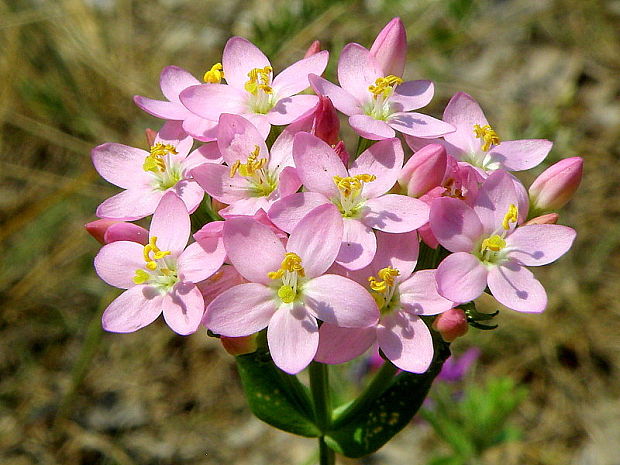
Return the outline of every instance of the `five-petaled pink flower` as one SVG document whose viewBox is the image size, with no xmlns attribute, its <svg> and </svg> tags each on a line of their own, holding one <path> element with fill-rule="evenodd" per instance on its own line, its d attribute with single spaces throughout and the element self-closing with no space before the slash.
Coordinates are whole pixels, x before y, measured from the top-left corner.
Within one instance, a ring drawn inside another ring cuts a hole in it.
<svg viewBox="0 0 620 465">
<path fill-rule="evenodd" d="M 306 133 L 297 133 L 293 143 L 293 155 L 297 172 L 307 191 L 290 195 L 275 203 L 268 212 L 270 219 L 281 229 L 288 232 L 312 209 L 323 204 L 333 204 L 337 206 L 344 225 L 341 249 L 335 261 L 349 269 L 359 269 L 369 265 L 376 251 L 376 238 L 373 230 L 395 233 L 409 232 L 423 226 L 428 220 L 429 209 L 425 202 L 399 194 L 386 194 L 396 182 L 402 166 L 404 156 L 400 142 L 395 138 L 377 142 L 359 156 L 348 170 L 331 147 L 316 137 Z"/>
<path fill-rule="evenodd" d="M 268 135 L 271 125 L 282 125 L 291 123 L 311 109 L 317 104 L 318 98 L 314 95 L 295 95 L 310 86 L 308 79 L 309 74 L 322 74 L 327 64 L 329 55 L 328 51 L 322 51 L 296 62 L 274 77 L 272 67 L 268 59 L 255 45 L 240 36 L 229 39 L 224 49 L 222 62 L 224 78 L 228 84 L 204 84 L 190 87 L 181 92 L 180 100 L 192 113 L 216 122 L 222 113 L 230 113 L 244 116 L 253 123 L 264 137 Z"/>
<path fill-rule="evenodd" d="M 376 342 L 387 358 L 399 368 L 409 372 L 422 373 L 428 369 L 433 357 L 433 343 L 430 331 L 419 315 L 435 315 L 452 308 L 452 302 L 438 295 L 435 277 L 435 270 L 424 270 L 413 273 L 418 257 L 418 240 L 416 232 L 400 234 L 377 233 L 378 248 L 375 257 L 370 265 L 364 269 L 351 272 L 343 269 L 345 275 L 369 288 L 379 307 L 381 317 L 377 325 L 364 328 L 343 328 L 326 322 L 321 326 L 319 347 L 315 359 L 320 362 L 336 364 L 348 361 L 362 354 Z"/>
<path fill-rule="evenodd" d="M 547 303 L 546 292 L 540 283 L 526 267 L 546 265 L 556 260 L 569 250 L 577 233 L 569 227 L 552 224 L 526 225 L 518 227 L 518 198 L 512 178 L 507 172 L 499 170 L 490 175 L 481 187 L 473 208 L 460 200 L 446 197 L 434 200 L 431 206 L 430 225 L 433 233 L 441 245 L 453 253 L 443 260 L 439 266 L 436 274 L 439 293 L 450 300 L 460 303 L 471 301 L 481 295 L 487 286 L 497 301 L 510 308 L 522 312 L 543 312 Z"/>
<path fill-rule="evenodd" d="M 149 232 L 149 242 L 145 245 L 128 241 L 117 241 L 104 246 L 95 258 L 95 268 L 99 276 L 110 285 L 126 290 L 107 307 L 102 318 L 103 326 L 107 331 L 123 333 L 135 331 L 151 323 L 163 312 L 166 323 L 176 332 L 183 335 L 195 332 L 199 325 L 204 312 L 204 301 L 200 291 L 195 284 L 205 280 L 219 269 L 223 262 L 225 255 L 222 239 L 216 237 L 204 239 L 186 246 L 190 233 L 190 218 L 184 203 L 176 194 L 170 192 L 164 195 L 153 216 Z"/>
<path fill-rule="evenodd" d="M 224 227 L 224 240 L 229 260 L 249 283 L 238 285 L 219 295 L 208 307 L 203 322 L 214 333 L 232 337 L 246 336 L 267 327 L 267 339 L 273 361 L 284 371 L 294 374 L 304 369 L 315 356 L 319 340 L 317 319 L 343 327 L 363 327 L 375 324 L 378 318 L 377 306 L 369 293 L 356 282 L 341 276 L 323 273 L 332 265 L 340 247 L 342 224 L 336 206 L 323 205 L 310 212 L 294 229 L 285 246 L 270 228 L 250 218 L 239 217 L 226 220 Z"/>
</svg>

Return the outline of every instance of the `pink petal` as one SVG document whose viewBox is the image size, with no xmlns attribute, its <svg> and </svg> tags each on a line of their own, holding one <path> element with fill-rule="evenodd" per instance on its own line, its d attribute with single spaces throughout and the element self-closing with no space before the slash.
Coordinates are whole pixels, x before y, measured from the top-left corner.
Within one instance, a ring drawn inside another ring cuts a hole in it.
<svg viewBox="0 0 620 465">
<path fill-rule="evenodd" d="M 422 270 L 416 272 L 408 279 L 399 285 L 400 300 L 403 310 L 410 313 L 418 315 L 435 315 L 448 310 L 454 306 L 453 302 L 444 298 L 438 293 L 436 279 L 436 270 Z"/>
<path fill-rule="evenodd" d="M 336 109 L 345 114 L 350 116 L 355 114 L 359 114 L 362 112 L 360 103 L 349 92 L 319 76 L 315 75 L 310 75 L 309 80 L 314 90 L 317 94 L 329 97 Z"/>
<path fill-rule="evenodd" d="M 394 103 L 398 105 L 398 111 L 405 112 L 424 107 L 429 104 L 433 97 L 434 93 L 434 86 L 432 82 L 427 80 L 417 80 L 415 81 L 407 81 L 397 86 L 393 94 L 390 98 L 390 103 Z"/>
<path fill-rule="evenodd" d="M 274 78 L 272 86 L 277 94 L 278 98 L 288 97 L 298 93 L 311 86 L 308 80 L 308 74 L 321 75 L 326 68 L 329 57 L 329 52 L 324 50 L 307 58 L 300 60 L 286 68 Z"/>
<path fill-rule="evenodd" d="M 245 283 L 244 278 L 236 271 L 232 265 L 223 265 L 218 272 L 213 275 L 208 279 L 197 284 L 205 302 L 205 306 L 208 306 L 214 299 L 225 291 L 239 284 Z"/>
<path fill-rule="evenodd" d="M 298 174 L 304 185 L 310 191 L 321 193 L 329 198 L 334 197 L 339 197 L 339 192 L 337 187 L 333 180 L 334 176 L 346 177 L 348 174 L 344 165 L 332 148 L 319 138 L 308 133 L 301 132 L 295 135 L 293 146 L 293 155 Z"/>
<path fill-rule="evenodd" d="M 506 239 L 507 248 L 514 249 L 509 252 L 510 259 L 515 259 L 523 265 L 532 266 L 539 266 L 548 264 L 556 260 L 566 253 L 571 247 L 576 236 L 576 231 L 566 226 L 551 224 L 546 225 L 536 225 L 522 226 L 515 229 Z"/>
<path fill-rule="evenodd" d="M 189 156 L 183 161 L 182 166 L 185 173 L 185 177 L 190 177 L 189 172 L 196 167 L 206 163 L 218 164 L 222 162 L 223 160 L 216 143 L 212 142 L 203 145 L 189 154 Z"/>
<path fill-rule="evenodd" d="M 177 256 L 185 247 L 190 235 L 190 218 L 186 207 L 183 201 L 173 192 L 167 192 L 162 198 L 158 206 L 153 215 L 149 232 L 149 238 L 157 237 L 157 245 L 160 250 L 165 251 L 170 251 Z"/>
<path fill-rule="evenodd" d="M 226 80 L 228 84 L 238 89 L 244 89 L 244 85 L 248 80 L 248 73 L 255 68 L 263 68 L 270 65 L 268 58 L 253 44 L 247 40 L 241 37 L 232 37 L 227 42 L 224 49 L 222 62 Z"/>
<path fill-rule="evenodd" d="M 429 224 L 435 237 L 444 247 L 453 252 L 471 252 L 483 233 L 483 227 L 476 213 L 464 202 L 458 199 L 446 197 L 442 197 L 432 201 Z"/>
<path fill-rule="evenodd" d="M 474 127 L 477 124 L 482 127 L 489 124 L 478 103 L 469 95 L 463 92 L 459 92 L 451 98 L 444 112 L 443 119 L 448 123 L 456 127 L 456 131 L 445 136 L 446 141 L 466 153 L 478 153 L 481 149 L 481 139 L 475 138 Z"/>
<path fill-rule="evenodd" d="M 279 99 L 276 105 L 271 109 L 267 115 L 268 121 L 273 125 L 284 125 L 292 123 L 311 110 L 318 104 L 318 97 L 315 95 L 293 95 L 295 96 L 286 97 Z"/>
<path fill-rule="evenodd" d="M 397 278 L 398 283 L 407 279 L 413 271 L 417 262 L 419 250 L 419 243 L 416 231 L 399 234 L 392 234 L 376 231 L 377 250 L 370 267 L 371 274 L 376 275 L 379 270 L 388 266 L 397 269 L 400 273 Z"/>
<path fill-rule="evenodd" d="M 195 85 L 199 85 L 200 81 L 195 78 L 187 71 L 177 66 L 167 66 L 162 71 L 160 78 L 160 85 L 162 92 L 167 99 L 174 102 L 180 102 L 179 95 L 185 88 Z"/>
<path fill-rule="evenodd" d="M 241 199 L 234 202 L 227 207 L 219 211 L 219 215 L 226 219 L 227 218 L 235 216 L 254 216 L 260 209 L 268 209 L 271 204 L 267 197 L 248 197 L 250 198 Z"/>
<path fill-rule="evenodd" d="M 474 210 L 482 223 L 485 234 L 495 234 L 498 230 L 502 230 L 502 222 L 511 204 L 517 205 L 519 204 L 512 177 L 505 171 L 499 170 L 492 173 L 483 183 L 478 192 L 474 206 Z M 516 225 L 511 222 L 511 230 Z"/>
<path fill-rule="evenodd" d="M 99 205 L 96 211 L 96 215 L 101 218 L 107 218 L 131 221 L 145 217 L 153 213 L 163 195 L 162 191 L 136 189 L 127 190 L 107 199 Z"/>
<path fill-rule="evenodd" d="M 249 155 L 253 153 L 257 146 L 259 149 L 259 158 L 269 158 L 269 153 L 264 139 L 253 124 L 243 117 L 238 115 L 225 113 L 220 116 L 219 120 L 217 145 L 226 163 L 230 166 L 239 160 L 245 163 Z"/>
<path fill-rule="evenodd" d="M 257 283 L 247 283 L 235 286 L 225 291 L 214 299 L 208 307 L 203 319 L 204 325 L 215 333 L 231 337 L 237 337 L 250 335 L 267 327 L 272 316 L 277 308 L 274 290 Z"/>
<path fill-rule="evenodd" d="M 246 110 L 247 104 L 247 93 L 234 87 L 222 84 L 204 84 L 186 88 L 180 95 L 180 100 L 187 109 L 199 116 L 213 121 L 217 121 L 222 113 L 241 114 Z"/>
<path fill-rule="evenodd" d="M 198 288 L 192 283 L 181 282 L 176 284 L 171 292 L 165 295 L 162 303 L 164 319 L 170 328 L 177 333 L 183 335 L 187 335 L 195 332 L 199 327 L 204 311 L 204 300 Z"/>
<path fill-rule="evenodd" d="M 131 288 L 124 292 L 109 305 L 104 312 L 102 318 L 102 326 L 104 330 L 119 333 L 128 333 L 133 332 L 153 322 L 161 314 L 162 310 L 163 295 L 158 292 L 155 288 L 144 285 L 139 285 Z"/>
<path fill-rule="evenodd" d="M 238 175 L 231 178 L 229 167 L 223 165 L 209 164 L 201 165 L 193 169 L 191 173 L 196 181 L 209 195 L 226 204 L 231 204 L 239 200 L 246 199 L 249 195 L 249 187 L 247 179 Z"/>
<path fill-rule="evenodd" d="M 459 303 L 468 302 L 480 296 L 486 287 L 488 271 L 485 267 L 475 256 L 465 252 L 456 252 L 442 261 L 438 267 L 436 273 L 437 288 L 440 295 L 454 302 Z"/>
<path fill-rule="evenodd" d="M 229 260 L 248 281 L 264 284 L 271 284 L 268 273 L 279 269 L 285 253 L 285 249 L 280 240 L 269 227 L 249 217 L 228 218 L 224 226 L 224 244 L 226 248 Z M 235 336 L 231 334 L 223 334 L 229 336 Z"/>
<path fill-rule="evenodd" d="M 157 133 L 154 143 L 170 144 L 175 146 L 177 154 L 172 157 L 176 161 L 182 162 L 188 155 L 193 145 L 193 139 L 183 128 L 182 122 L 178 121 L 166 121 Z"/>
<path fill-rule="evenodd" d="M 315 356 L 315 360 L 322 363 L 335 364 L 345 363 L 353 359 L 367 351 L 376 340 L 376 328 L 373 326 L 365 328 L 343 328 L 327 323 L 323 323 L 319 330 L 319 346 Z"/>
<path fill-rule="evenodd" d="M 376 238 L 372 229 L 364 224 L 360 220 L 348 218 L 344 218 L 344 228 L 341 246 L 336 261 L 341 265 L 350 270 L 356 270 L 366 267 L 372 260 L 376 252 Z"/>
<path fill-rule="evenodd" d="M 208 142 L 216 141 L 217 135 L 217 122 L 206 119 L 192 113 L 188 111 L 188 116 L 183 121 L 183 127 L 186 132 L 199 141 Z"/>
<path fill-rule="evenodd" d="M 382 71 L 367 49 L 356 43 L 350 43 L 345 46 L 341 52 L 338 64 L 338 80 L 342 88 L 352 95 L 360 102 L 366 102 L 370 97 L 369 86 L 374 84 L 376 79 L 383 76 Z"/>
<path fill-rule="evenodd" d="M 278 309 L 269 322 L 267 337 L 270 353 L 275 364 L 284 371 L 290 374 L 295 374 L 303 370 L 313 359 L 319 344 L 319 334 L 318 325 L 315 319 L 307 313 L 303 307 L 299 306 L 286 305 Z"/>
<path fill-rule="evenodd" d="M 495 160 L 499 160 L 504 168 L 511 171 L 520 171 L 529 169 L 538 165 L 544 160 L 551 149 L 553 144 L 550 140 L 534 139 L 532 140 L 517 140 L 501 142 L 498 146 L 492 148 L 489 154 Z"/>
<path fill-rule="evenodd" d="M 134 96 L 134 103 L 144 111 L 156 117 L 169 120 L 176 120 L 181 121 L 193 114 L 181 104 L 177 102 L 172 102 L 156 100 L 140 96 Z"/>
<path fill-rule="evenodd" d="M 448 123 L 424 114 L 413 112 L 403 112 L 392 114 L 387 121 L 390 127 L 405 134 L 418 137 L 429 138 L 443 136 L 454 131 L 454 127 Z"/>
<path fill-rule="evenodd" d="M 143 256 L 143 246 L 135 242 L 123 241 L 119 241 L 110 243 L 101 248 L 94 260 L 95 269 L 100 278 L 112 286 L 124 289 L 130 288 L 134 286 L 133 278 L 137 269 L 144 269 L 145 263 Z"/>
<path fill-rule="evenodd" d="M 318 206 L 330 203 L 328 199 L 323 195 L 315 192 L 301 192 L 289 195 L 278 201 L 269 209 L 268 214 L 270 220 L 279 228 L 290 233 L 307 214 Z"/>
<path fill-rule="evenodd" d="M 331 274 L 326 274 L 308 281 L 303 285 L 302 297 L 308 311 L 321 320 L 342 327 L 366 327 L 377 323 L 379 315 L 377 305 L 367 290 L 359 284 L 347 278 Z"/>
<path fill-rule="evenodd" d="M 129 241 L 138 243 L 144 245 L 148 244 L 148 230 L 132 223 L 121 222 L 110 225 L 104 233 L 103 239 L 105 244 L 118 241 Z"/>
<path fill-rule="evenodd" d="M 392 138 L 395 136 L 395 132 L 386 121 L 377 120 L 367 115 L 355 114 L 349 117 L 349 123 L 354 130 L 361 136 L 367 139 L 374 140 L 380 140 Z"/>
<path fill-rule="evenodd" d="M 488 280 L 488 285 L 491 292 L 497 301 L 510 308 L 517 311 L 529 313 L 537 313 L 541 312 L 546 308 L 547 302 L 547 296 L 545 290 L 541 284 L 528 269 L 513 261 L 509 261 L 501 265 L 492 268 L 489 273 Z"/>
<path fill-rule="evenodd" d="M 197 283 L 206 279 L 218 270 L 222 265 L 226 256 L 222 238 L 210 237 L 189 245 L 178 258 L 177 265 L 178 272 L 184 281 Z"/>
<path fill-rule="evenodd" d="M 286 167 L 295 167 L 292 151 L 295 132 L 292 132 L 296 129 L 291 130 L 291 126 L 289 126 L 277 137 L 272 146 L 270 152 L 270 157 L 268 167 L 271 171 L 279 172 Z M 292 125 L 295 126 L 298 124 Z"/>
<path fill-rule="evenodd" d="M 363 195 L 367 198 L 373 198 L 383 194 L 392 188 L 396 182 L 399 173 L 403 164 L 404 155 L 401 143 L 397 138 L 382 140 L 375 143 L 360 155 L 352 164 L 349 170 L 350 177 L 362 174 L 368 174 L 375 175 L 377 179 L 364 185 Z"/>
<path fill-rule="evenodd" d="M 195 181 L 181 180 L 168 190 L 173 192 L 183 200 L 187 210 L 191 214 L 196 210 L 204 197 L 204 191 Z"/>
<path fill-rule="evenodd" d="M 403 195 L 397 194 L 388 194 L 366 201 L 365 206 L 367 209 L 362 221 L 369 227 L 390 233 L 402 233 L 412 231 L 422 226 L 428 222 L 430 209 L 427 204 L 420 200 Z"/>
<path fill-rule="evenodd" d="M 145 159 L 150 154 L 143 150 L 116 143 L 107 143 L 97 146 L 92 150 L 91 155 L 94 167 L 101 176 L 109 182 L 125 189 L 147 186 L 153 180 L 148 172 L 144 171 L 142 167 Z"/>
<path fill-rule="evenodd" d="M 343 219 L 336 206 L 330 203 L 326 203 L 310 211 L 293 229 L 286 246 L 287 251 L 296 253 L 302 260 L 302 265 L 308 278 L 312 278 L 323 274 L 333 263 L 339 251 L 343 233 Z M 316 234 L 319 230 L 322 234 Z"/>
<path fill-rule="evenodd" d="M 388 359 L 400 369 L 415 373 L 424 373 L 430 365 L 434 355 L 432 337 L 426 324 L 417 316 L 403 312 L 388 317 L 384 317 L 377 328 L 377 340 L 381 349 Z"/>
<path fill-rule="evenodd" d="M 278 184 L 277 192 L 277 196 L 274 196 L 274 199 L 280 199 L 297 192 L 302 184 L 300 179 L 295 168 L 289 166 L 285 168 L 280 173 Z"/>
<path fill-rule="evenodd" d="M 263 114 L 245 112 L 240 115 L 245 118 L 253 124 L 261 135 L 265 141 L 269 135 L 271 128 L 271 124 L 268 119 L 267 115 Z"/>
</svg>

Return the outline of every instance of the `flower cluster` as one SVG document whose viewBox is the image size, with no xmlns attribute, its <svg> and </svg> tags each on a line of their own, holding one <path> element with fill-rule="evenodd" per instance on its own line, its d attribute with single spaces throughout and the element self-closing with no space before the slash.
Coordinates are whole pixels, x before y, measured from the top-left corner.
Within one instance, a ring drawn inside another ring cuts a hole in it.
<svg viewBox="0 0 620 465">
<path fill-rule="evenodd" d="M 385 357 L 403 370 L 422 374 L 434 358 L 430 324 L 449 341 L 463 333 L 467 320 L 459 307 L 489 291 L 502 305 L 521 312 L 543 312 L 547 301 L 545 290 L 527 267 L 545 265 L 558 259 L 571 247 L 576 232 L 558 224 L 556 210 L 570 199 L 581 179 L 582 159 L 565 159 L 542 174 L 528 191 L 512 173 L 538 166 L 552 149 L 548 140 L 502 140 L 472 96 L 459 92 L 448 103 L 442 120 L 414 111 L 427 105 L 434 95 L 433 83 L 425 80 L 405 81 L 406 37 L 402 22 L 396 17 L 382 30 L 370 49 L 349 43 L 339 55 L 337 85 L 322 77 L 330 56 L 314 44 L 305 57 L 277 74 L 265 54 L 247 40 L 236 36 L 226 43 L 222 59 L 205 73 L 202 83 L 185 70 L 170 65 L 161 74 L 161 89 L 166 101 L 135 96 L 137 106 L 166 122 L 157 133 L 148 132 L 147 150 L 109 142 L 92 151 L 93 165 L 105 179 L 125 190 L 103 202 L 96 211 L 99 219 L 86 227 L 105 244 L 95 259 L 95 270 L 106 283 L 126 290 L 103 312 L 103 327 L 110 332 L 133 332 L 151 323 L 163 312 L 166 323 L 178 334 L 192 334 L 202 325 L 226 341 L 236 337 L 235 351 L 264 328 L 272 359 L 284 371 L 297 374 L 313 360 L 328 363 L 346 363 L 377 343 Z M 341 139 L 338 111 L 348 116 L 349 125 L 359 136 L 358 150 L 350 153 Z M 192 230 L 189 216 L 198 210 L 214 219 L 194 231 L 192 244 L 187 245 Z M 417 267 L 419 258 L 433 256 L 445 256 L 442 262 Z M 151 216 L 149 230 L 128 222 Z"/>
</svg>

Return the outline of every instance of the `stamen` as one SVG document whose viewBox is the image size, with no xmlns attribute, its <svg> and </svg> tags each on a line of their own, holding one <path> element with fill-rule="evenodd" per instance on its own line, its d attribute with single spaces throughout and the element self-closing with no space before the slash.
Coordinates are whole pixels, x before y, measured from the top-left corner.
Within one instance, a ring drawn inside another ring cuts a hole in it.
<svg viewBox="0 0 620 465">
<path fill-rule="evenodd" d="M 518 209 L 516 205 L 512 204 L 509 207 L 508 211 L 504 217 L 502 222 L 502 226 L 504 230 L 506 230 L 510 229 L 510 223 L 516 223 L 518 220 Z"/>
<path fill-rule="evenodd" d="M 488 250 L 493 252 L 497 252 L 503 249 L 506 245 L 506 241 L 500 236 L 496 234 L 488 238 L 484 239 L 481 245 L 481 254 Z"/>
<path fill-rule="evenodd" d="M 294 301 L 297 295 L 295 290 L 290 286 L 286 285 L 282 285 L 279 289 L 278 291 L 278 295 L 282 301 L 286 303 L 290 303 Z"/>
<path fill-rule="evenodd" d="M 147 272 L 141 269 L 137 269 L 135 272 L 135 277 L 134 275 L 133 282 L 136 284 L 142 284 L 148 280 L 150 276 Z"/>
<path fill-rule="evenodd" d="M 178 153 L 174 145 L 170 144 L 164 144 L 159 142 L 150 148 L 150 154 L 145 159 L 143 166 L 143 171 L 151 171 L 157 173 L 162 173 L 166 171 L 166 164 L 164 157 L 169 154 L 175 155 Z"/>
<path fill-rule="evenodd" d="M 389 267 L 381 269 L 378 273 L 378 278 L 371 276 L 368 278 L 369 284 L 372 290 L 378 292 L 383 292 L 389 287 L 394 285 L 394 278 L 400 274 L 399 270 Z"/>
<path fill-rule="evenodd" d="M 360 194 L 363 187 L 363 183 L 371 182 L 376 180 L 376 175 L 362 174 L 351 177 L 344 177 L 334 176 L 333 179 L 340 192 L 346 197 L 354 197 Z"/>
<path fill-rule="evenodd" d="M 482 150 L 485 151 L 489 151 L 492 145 L 497 146 L 501 141 L 497 133 L 492 129 L 490 125 L 481 126 L 475 123 L 474 128 L 474 133 L 476 138 L 482 139 L 483 143 Z"/>
<path fill-rule="evenodd" d="M 401 78 L 393 75 L 388 75 L 388 76 L 377 78 L 374 85 L 370 85 L 368 89 L 376 100 L 378 98 L 381 96 L 386 97 L 390 97 L 396 87 L 404 82 Z"/>
<path fill-rule="evenodd" d="M 277 279 L 282 277 L 285 272 L 296 272 L 298 276 L 303 277 L 305 276 L 305 271 L 301 264 L 301 259 L 296 253 L 290 252 L 285 254 L 285 256 L 281 264 L 280 269 L 274 272 L 269 272 L 267 276 L 271 279 Z"/>
<path fill-rule="evenodd" d="M 150 239 L 148 244 L 144 246 L 143 252 L 143 256 L 146 263 L 145 267 L 151 270 L 156 270 L 158 266 L 155 260 L 159 260 L 172 253 L 169 251 L 162 251 L 156 246 L 157 237 L 153 236 Z M 151 259 L 151 252 L 153 253 L 153 257 Z"/>
<path fill-rule="evenodd" d="M 245 90 L 254 95 L 257 95 L 261 90 L 266 94 L 272 94 L 273 90 L 271 86 L 271 74 L 273 70 L 271 66 L 267 66 L 263 68 L 253 68 L 248 74 L 249 79 L 244 86 Z"/>
<path fill-rule="evenodd" d="M 241 176 L 248 177 L 252 177 L 267 164 L 267 158 L 262 158 L 258 159 L 260 152 L 259 146 L 255 146 L 254 151 L 249 155 L 245 164 L 242 164 L 238 159 L 230 168 L 230 178 L 234 177 L 235 173 L 238 171 Z"/>
<path fill-rule="evenodd" d="M 221 63 L 217 63 L 212 66 L 210 70 L 206 72 L 203 77 L 204 82 L 209 83 L 220 83 L 224 77 L 223 67 Z"/>
</svg>

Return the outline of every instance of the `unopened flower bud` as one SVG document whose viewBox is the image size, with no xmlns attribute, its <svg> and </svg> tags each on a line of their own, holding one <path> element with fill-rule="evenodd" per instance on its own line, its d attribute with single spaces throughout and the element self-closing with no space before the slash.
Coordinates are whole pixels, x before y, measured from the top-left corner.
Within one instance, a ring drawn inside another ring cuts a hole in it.
<svg viewBox="0 0 620 465">
<path fill-rule="evenodd" d="M 338 114 L 329 97 L 323 96 L 319 96 L 319 102 L 315 108 L 313 125 L 310 133 L 332 146 L 336 145 L 339 140 L 340 122 L 338 116 Z"/>
<path fill-rule="evenodd" d="M 257 350 L 257 337 L 258 333 L 247 336 L 239 337 L 229 337 L 221 336 L 220 340 L 221 340 L 222 345 L 227 352 L 232 355 L 235 356 L 252 353 Z"/>
<path fill-rule="evenodd" d="M 572 157 L 560 161 L 547 169 L 534 181 L 530 187 L 529 192 L 530 199 L 534 208 L 539 211 L 555 210 L 561 208 L 570 200 L 577 189 L 581 181 L 583 170 L 583 159 L 580 157 Z"/>
<path fill-rule="evenodd" d="M 402 189 L 406 191 L 408 196 L 415 197 L 419 197 L 425 194 L 432 189 L 440 185 L 444 177 L 446 171 L 447 159 L 447 154 L 445 148 L 438 144 L 429 144 L 414 153 L 401 170 L 399 177 L 398 182 Z"/>
<path fill-rule="evenodd" d="M 403 75 L 406 60 L 407 46 L 407 38 L 405 28 L 400 18 L 396 17 L 389 22 L 381 31 L 376 38 L 370 50 L 370 54 L 377 62 L 381 67 L 384 75 L 394 75 L 400 77 Z"/>
<path fill-rule="evenodd" d="M 134 224 L 116 220 L 104 219 L 99 219 L 84 225 L 87 232 L 102 244 L 107 244 L 118 241 L 129 241 L 139 243 L 145 245 L 148 243 L 148 231 L 140 226 Z"/>
<path fill-rule="evenodd" d="M 442 338 L 447 342 L 451 342 L 467 333 L 468 329 L 468 325 L 467 318 L 464 311 L 458 308 L 453 308 L 438 315 L 434 321 L 432 327 L 441 334 Z"/>
<path fill-rule="evenodd" d="M 149 147 L 151 147 L 155 144 L 155 140 L 157 135 L 157 132 L 149 128 L 148 127 L 145 131 L 146 140 Z"/>
<path fill-rule="evenodd" d="M 321 50 L 321 45 L 319 40 L 314 40 L 307 50 L 303 58 L 307 58 L 320 52 Z"/>
<path fill-rule="evenodd" d="M 550 213 L 548 214 L 542 215 L 531 219 L 522 225 L 524 226 L 529 225 L 552 224 L 556 224 L 559 219 L 559 215 L 556 213 Z"/>
<path fill-rule="evenodd" d="M 350 156 L 346 149 L 343 141 L 339 141 L 334 147 L 334 150 L 345 166 L 348 166 Z"/>
</svg>

